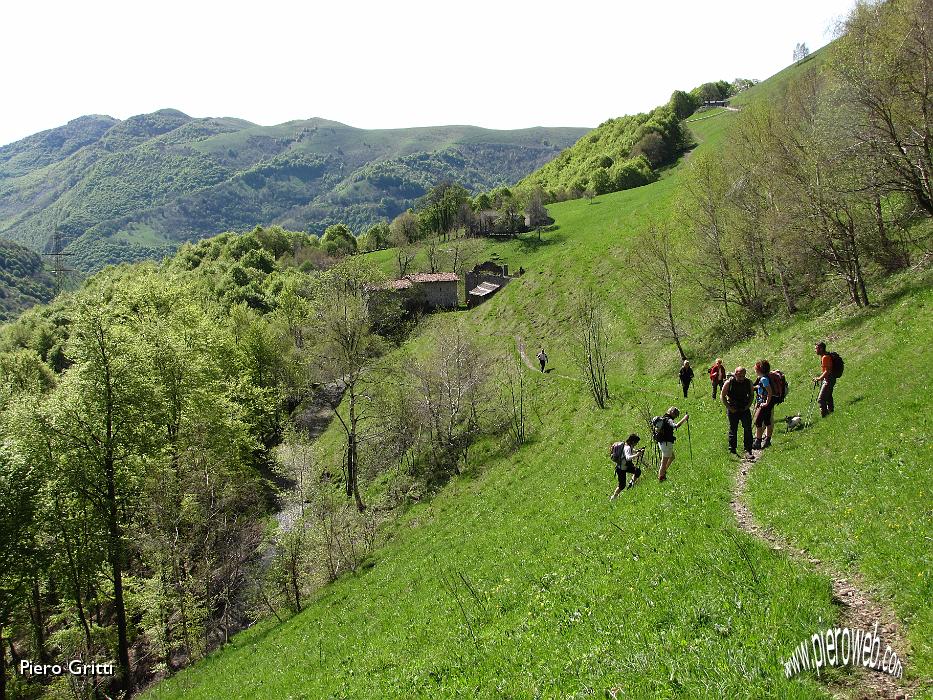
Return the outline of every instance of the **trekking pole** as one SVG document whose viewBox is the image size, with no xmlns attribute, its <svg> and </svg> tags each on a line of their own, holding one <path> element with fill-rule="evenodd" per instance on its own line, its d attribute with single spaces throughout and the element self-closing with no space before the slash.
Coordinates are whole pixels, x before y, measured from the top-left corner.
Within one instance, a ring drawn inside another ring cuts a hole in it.
<svg viewBox="0 0 933 700">
<path fill-rule="evenodd" d="M 687 423 L 688 445 L 690 453 L 691 465 L 691 469 L 693 469 L 694 465 L 692 449 L 692 442 L 691 437 L 689 417 L 688 418 Z"/>
<path fill-rule="evenodd" d="M 816 382 L 811 383 L 811 396 L 809 405 L 808 412 L 806 427 L 809 428 L 812 424 L 812 411 L 815 398 L 816 394 Z"/>
</svg>

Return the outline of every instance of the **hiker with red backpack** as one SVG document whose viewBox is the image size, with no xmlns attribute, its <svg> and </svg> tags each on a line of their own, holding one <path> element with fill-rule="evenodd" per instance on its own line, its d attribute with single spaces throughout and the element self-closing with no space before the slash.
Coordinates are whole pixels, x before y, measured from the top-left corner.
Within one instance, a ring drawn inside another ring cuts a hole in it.
<svg viewBox="0 0 933 700">
<path fill-rule="evenodd" d="M 786 394 L 786 382 L 781 371 L 771 371 L 770 364 L 767 360 L 762 359 L 755 362 L 755 368 L 757 379 L 755 383 L 757 404 L 753 422 L 756 430 L 756 435 L 753 445 L 753 449 L 763 449 L 770 446 L 774 428 L 773 419 L 773 409 L 775 404 L 780 402 Z"/>
<path fill-rule="evenodd" d="M 820 388 L 817 400 L 821 413 L 821 417 L 825 417 L 834 411 L 833 390 L 837 379 L 842 376 L 844 368 L 843 359 L 835 352 L 827 352 L 825 342 L 821 341 L 815 345 L 816 354 L 821 357 L 821 374 L 814 378 L 814 385 L 819 384 Z"/>
<path fill-rule="evenodd" d="M 635 447 L 641 439 L 637 434 L 632 434 L 623 442 L 614 442 L 610 449 L 610 456 L 615 465 L 615 471 L 618 481 L 618 486 L 609 501 L 614 501 L 626 486 L 625 478 L 627 473 L 632 473 L 632 477 L 628 484 L 628 488 L 633 488 L 636 479 L 641 475 L 641 469 L 635 464 L 641 462 L 645 449 L 643 448 L 636 450 Z"/>
<path fill-rule="evenodd" d="M 721 358 L 717 358 L 709 370 L 709 376 L 712 386 L 712 397 L 715 402 L 717 396 L 717 391 L 723 387 L 726 379 L 726 372 Z"/>
</svg>

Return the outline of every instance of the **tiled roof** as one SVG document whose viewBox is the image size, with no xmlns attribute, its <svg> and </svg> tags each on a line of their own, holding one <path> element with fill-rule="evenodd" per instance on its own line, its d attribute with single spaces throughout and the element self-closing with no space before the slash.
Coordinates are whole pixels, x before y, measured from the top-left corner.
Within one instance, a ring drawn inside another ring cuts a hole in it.
<svg viewBox="0 0 933 700">
<path fill-rule="evenodd" d="M 458 282 L 460 279 L 456 273 L 450 272 L 442 272 L 438 273 L 419 273 L 407 275 L 407 279 L 416 283 L 445 282 Z"/>
</svg>

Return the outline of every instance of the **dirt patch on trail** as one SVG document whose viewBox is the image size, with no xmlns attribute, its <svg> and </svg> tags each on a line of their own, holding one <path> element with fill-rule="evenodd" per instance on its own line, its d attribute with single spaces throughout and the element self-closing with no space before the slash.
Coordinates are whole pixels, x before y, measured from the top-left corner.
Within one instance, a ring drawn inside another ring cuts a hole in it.
<svg viewBox="0 0 933 700">
<path fill-rule="evenodd" d="M 901 625 L 892 611 L 871 598 L 863 584 L 851 576 L 846 577 L 806 551 L 795 547 L 773 531 L 760 525 L 755 519 L 745 501 L 748 478 L 755 461 L 743 460 L 739 466 L 730 504 L 741 530 L 767 543 L 773 550 L 786 552 L 790 556 L 805 562 L 812 568 L 831 579 L 834 603 L 840 607 L 838 626 L 872 630 L 877 621 L 880 638 L 896 651 L 906 669 L 909 663 L 906 655 L 907 643 L 903 635 Z M 880 672 L 860 667 L 849 675 L 829 683 L 827 687 L 835 697 L 853 700 L 873 700 L 877 699 L 896 700 L 913 698 L 917 691 L 917 686 Z M 762 451 L 755 451 L 755 457 L 760 460 Z M 787 649 L 787 656 L 793 650 Z"/>
</svg>

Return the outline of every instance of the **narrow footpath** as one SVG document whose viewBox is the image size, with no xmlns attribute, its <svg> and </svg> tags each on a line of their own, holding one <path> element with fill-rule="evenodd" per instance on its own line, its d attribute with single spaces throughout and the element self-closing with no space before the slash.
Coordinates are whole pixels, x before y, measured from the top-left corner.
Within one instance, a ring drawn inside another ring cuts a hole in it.
<svg viewBox="0 0 933 700">
<path fill-rule="evenodd" d="M 784 538 L 758 523 L 745 502 L 748 479 L 755 462 L 744 460 L 739 464 L 730 504 L 742 531 L 764 542 L 774 550 L 784 552 L 796 559 L 806 562 L 809 566 L 830 579 L 833 593 L 833 602 L 841 608 L 836 626 L 872 630 L 877 621 L 882 644 L 888 644 L 897 652 L 906 670 L 909 666 L 907 655 L 908 646 L 900 624 L 891 610 L 871 598 L 864 585 L 855 577 L 845 577 L 828 564 L 787 542 Z M 826 686 L 835 697 L 853 700 L 906 700 L 913 697 L 917 690 L 915 685 L 878 671 L 873 671 L 860 667 Z M 756 460 L 761 459 L 763 451 L 754 451 Z M 788 656 L 792 650 L 786 649 Z"/>
</svg>

